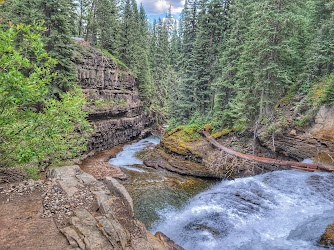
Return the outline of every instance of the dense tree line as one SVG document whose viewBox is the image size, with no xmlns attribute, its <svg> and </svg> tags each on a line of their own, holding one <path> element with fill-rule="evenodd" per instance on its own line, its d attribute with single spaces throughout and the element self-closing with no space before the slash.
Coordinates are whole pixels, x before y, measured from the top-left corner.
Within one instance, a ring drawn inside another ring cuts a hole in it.
<svg viewBox="0 0 334 250">
<path fill-rule="evenodd" d="M 330 84 L 323 90 L 328 93 L 325 101 L 331 102 L 330 94 L 334 90 L 331 78 L 327 78 L 333 71 L 334 5 L 332 1 L 322 0 L 303 1 L 229 0 L 187 0 L 183 11 L 179 39 L 181 48 L 178 72 L 181 82 L 176 91 L 178 102 L 173 100 L 170 116 L 174 123 L 185 123 L 204 120 L 210 121 L 215 120 L 218 126 L 233 126 L 241 130 L 256 123 L 262 119 L 273 115 L 275 105 L 292 88 L 296 90 L 309 88 L 310 84 L 325 79 Z"/>
</svg>

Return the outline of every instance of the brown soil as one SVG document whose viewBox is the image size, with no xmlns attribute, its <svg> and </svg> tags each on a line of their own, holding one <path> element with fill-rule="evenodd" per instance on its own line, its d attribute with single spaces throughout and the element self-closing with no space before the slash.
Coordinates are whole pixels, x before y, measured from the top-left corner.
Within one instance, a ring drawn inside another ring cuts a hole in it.
<svg viewBox="0 0 334 250">
<path fill-rule="evenodd" d="M 71 249 L 66 239 L 58 230 L 52 218 L 42 218 L 41 216 L 43 212 L 42 199 L 42 190 L 36 190 L 27 194 L 11 196 L 11 200 L 7 201 L 9 196 L 4 193 L 0 194 L 0 249 L 31 249 L 35 250 L 40 249 Z"/>
<path fill-rule="evenodd" d="M 122 144 L 111 148 L 111 149 L 104 150 L 100 152 L 94 153 L 92 156 L 88 157 L 84 160 L 82 162 L 80 165 L 80 169 L 81 167 L 82 169 L 97 162 L 108 162 L 110 158 L 116 157 L 116 154 L 122 151 L 124 146 L 125 145 L 127 145 L 127 142 L 126 144 Z"/>
</svg>

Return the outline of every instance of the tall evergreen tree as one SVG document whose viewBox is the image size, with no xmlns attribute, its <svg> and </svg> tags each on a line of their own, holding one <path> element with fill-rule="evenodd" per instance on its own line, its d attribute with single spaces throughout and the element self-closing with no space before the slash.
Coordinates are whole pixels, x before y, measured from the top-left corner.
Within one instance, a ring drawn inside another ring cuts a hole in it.
<svg viewBox="0 0 334 250">
<path fill-rule="evenodd" d="M 180 65 L 179 61 L 181 60 L 180 55 L 181 57 L 181 42 L 179 34 L 177 27 L 176 22 L 175 22 L 171 38 L 170 53 L 170 63 L 173 68 L 175 71 L 179 71 L 179 65 Z"/>
<path fill-rule="evenodd" d="M 139 49 L 138 57 L 139 61 L 138 62 L 138 74 L 137 74 L 140 85 L 141 95 L 147 103 L 152 99 L 153 91 L 150 68 L 149 57 L 150 53 L 149 48 L 149 36 L 148 29 L 149 29 L 148 25 L 147 18 L 143 5 L 141 3 L 139 14 L 139 30 L 140 36 L 138 41 L 138 51 Z"/>
<path fill-rule="evenodd" d="M 155 41 L 155 47 L 150 49 L 154 52 L 151 64 L 152 69 L 152 75 L 155 92 L 154 101 L 155 107 L 161 111 L 162 113 L 166 113 L 168 96 L 169 82 L 168 83 L 169 74 L 171 70 L 169 62 L 169 52 L 170 46 L 169 48 L 168 26 L 163 20 L 159 19 L 158 23 L 156 23 L 156 27 L 154 28 L 155 38 L 153 38 Z"/>
<path fill-rule="evenodd" d="M 201 0 L 201 9 L 198 16 L 198 30 L 194 46 L 194 52 L 195 64 L 194 73 L 196 78 L 194 82 L 194 93 L 196 106 L 198 107 L 200 112 L 205 116 L 207 111 L 213 108 L 214 99 L 214 95 L 212 87 L 213 83 L 217 81 L 217 79 L 220 75 L 219 68 L 219 55 L 223 31 L 225 23 L 224 18 L 224 4 L 219 0 L 214 0 L 209 2 L 205 0 Z"/>
<path fill-rule="evenodd" d="M 50 94 L 53 94 L 69 90 L 75 81 L 75 75 L 74 66 L 71 61 L 72 52 L 71 43 L 71 36 L 74 32 L 75 8 L 75 4 L 70 0 L 61 0 L 57 1 L 47 0 L 10 0 L 2 7 L 5 11 L 3 12 L 8 14 L 3 17 L 8 21 L 11 21 L 15 23 L 23 23 L 27 25 L 44 20 L 46 29 L 42 38 L 46 50 L 50 55 L 51 57 L 57 59 L 57 65 L 53 70 L 57 73 L 50 86 Z"/>
<path fill-rule="evenodd" d="M 323 75 L 328 75 L 333 72 L 334 66 L 334 53 L 333 49 L 334 25 L 334 3 L 331 1 L 321 0 L 309 1 L 309 6 L 311 6 L 311 14 L 310 19 L 311 23 L 309 33 L 312 34 L 310 43 L 307 49 L 307 64 L 305 69 L 307 76 L 306 80 L 311 80 Z"/>
<path fill-rule="evenodd" d="M 216 94 L 217 96 L 215 106 L 215 111 L 217 118 L 222 119 L 225 124 L 234 121 L 235 115 L 239 113 L 238 110 L 235 110 L 236 105 L 234 105 L 235 100 L 230 98 L 235 97 L 235 93 L 238 91 L 237 80 L 237 76 L 239 65 L 240 56 L 243 49 L 243 45 L 246 38 L 245 34 L 247 32 L 250 21 L 249 8 L 250 0 L 229 0 L 226 5 L 226 29 L 224 33 L 221 51 L 221 57 L 220 61 L 222 72 L 221 78 L 216 82 Z"/>
<path fill-rule="evenodd" d="M 45 25 L 47 29 L 43 41 L 47 50 L 53 58 L 57 59 L 57 64 L 55 70 L 57 74 L 53 81 L 53 92 L 66 91 L 74 84 L 76 77 L 73 64 L 70 59 L 72 55 L 72 49 L 69 45 L 72 43 L 71 36 L 74 32 L 74 10 L 75 6 L 72 0 L 61 0 L 57 1 L 45 0 L 39 0 L 38 6 L 41 11 L 39 18 L 45 20 Z"/>
<path fill-rule="evenodd" d="M 195 97 L 194 83 L 195 79 L 194 71 L 195 65 L 195 59 L 193 54 L 194 44 L 196 36 L 197 28 L 197 10 L 198 4 L 197 0 L 192 1 L 194 2 L 186 1 L 182 14 L 181 23 L 182 54 L 181 58 L 180 67 L 181 74 L 180 93 L 180 107 L 179 107 L 182 111 L 181 116 L 175 118 L 180 122 L 185 121 L 190 118 L 192 112 L 196 110 Z"/>
<path fill-rule="evenodd" d="M 98 41 L 98 45 L 103 49 L 107 50 L 115 56 L 118 56 L 116 51 L 119 44 L 119 34 L 118 15 L 118 11 L 115 0 L 98 0 L 97 5 L 96 16 L 96 20 L 98 28 L 97 27 Z"/>
<path fill-rule="evenodd" d="M 299 62 L 301 58 L 302 50 L 294 45 L 300 43 L 295 41 L 294 33 L 299 33 L 303 26 L 303 21 L 299 17 L 299 10 L 304 7 L 302 1 L 284 2 L 281 0 L 275 1 L 263 1 L 259 2 L 255 1 L 251 2 L 246 6 L 247 12 L 252 21 L 248 26 L 245 36 L 245 41 L 242 46 L 242 51 L 238 62 L 237 79 L 237 91 L 233 107 L 239 120 L 245 126 L 258 119 L 258 117 L 271 115 L 273 105 L 284 95 L 286 90 L 294 80 L 294 73 L 300 72 L 301 68 Z"/>
</svg>

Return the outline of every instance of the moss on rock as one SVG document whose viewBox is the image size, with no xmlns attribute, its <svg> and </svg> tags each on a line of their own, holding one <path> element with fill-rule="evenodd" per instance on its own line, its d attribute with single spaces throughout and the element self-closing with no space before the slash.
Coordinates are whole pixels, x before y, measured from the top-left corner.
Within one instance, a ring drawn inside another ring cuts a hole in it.
<svg viewBox="0 0 334 250">
<path fill-rule="evenodd" d="M 334 246 L 334 224 L 327 226 L 325 233 L 322 236 L 319 242 L 322 245 L 328 248 Z"/>
</svg>

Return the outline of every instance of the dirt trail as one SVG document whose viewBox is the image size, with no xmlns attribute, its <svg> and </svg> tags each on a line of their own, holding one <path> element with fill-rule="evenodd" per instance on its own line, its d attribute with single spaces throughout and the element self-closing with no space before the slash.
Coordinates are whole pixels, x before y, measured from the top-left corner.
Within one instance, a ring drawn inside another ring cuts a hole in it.
<svg viewBox="0 0 334 250">
<path fill-rule="evenodd" d="M 9 249 L 29 249 L 33 250 L 46 249 L 51 250 L 72 249 L 68 244 L 66 239 L 58 230 L 52 218 L 41 218 L 43 210 L 42 201 L 42 190 L 35 190 L 29 193 L 10 195 L 11 199 L 8 201 L 9 196 L 4 193 L 0 193 L 0 250 Z"/>
</svg>

